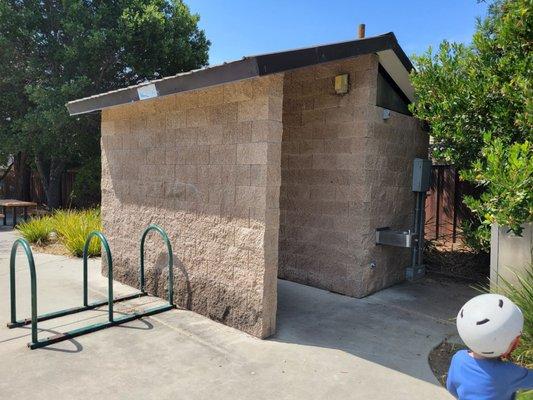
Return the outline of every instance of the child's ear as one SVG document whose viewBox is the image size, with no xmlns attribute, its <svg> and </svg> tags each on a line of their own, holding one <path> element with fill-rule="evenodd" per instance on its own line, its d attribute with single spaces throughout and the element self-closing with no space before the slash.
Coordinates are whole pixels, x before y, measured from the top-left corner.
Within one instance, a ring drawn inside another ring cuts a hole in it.
<svg viewBox="0 0 533 400">
<path fill-rule="evenodd" d="M 511 354 L 518 346 L 520 342 L 521 335 L 520 335 L 516 337 L 510 345 L 509 348 L 506 353 L 501 356 L 506 359 L 510 359 Z"/>
</svg>

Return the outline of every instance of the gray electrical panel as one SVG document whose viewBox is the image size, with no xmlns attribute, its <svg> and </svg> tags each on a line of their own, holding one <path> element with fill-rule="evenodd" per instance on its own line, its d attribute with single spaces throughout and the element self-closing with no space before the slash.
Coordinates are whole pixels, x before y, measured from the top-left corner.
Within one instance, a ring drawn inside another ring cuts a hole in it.
<svg viewBox="0 0 533 400">
<path fill-rule="evenodd" d="M 412 192 L 425 192 L 429 190 L 431 182 L 431 167 L 432 165 L 431 160 L 426 159 L 422 159 L 416 158 L 413 163 L 412 188 Z"/>
</svg>

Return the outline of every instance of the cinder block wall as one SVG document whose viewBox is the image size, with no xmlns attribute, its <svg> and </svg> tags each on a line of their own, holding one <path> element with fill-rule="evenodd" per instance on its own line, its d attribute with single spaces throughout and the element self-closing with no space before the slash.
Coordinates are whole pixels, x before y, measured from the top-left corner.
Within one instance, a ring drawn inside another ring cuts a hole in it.
<svg viewBox="0 0 533 400">
<path fill-rule="evenodd" d="M 283 76 L 274 75 L 127 105 L 105 110 L 102 114 L 102 211 L 104 231 L 110 241 L 115 267 L 114 278 L 136 287 L 138 280 L 139 252 L 139 238 L 143 229 L 150 223 L 160 224 L 171 236 L 175 260 L 175 295 L 177 304 L 259 337 L 266 337 L 275 332 L 277 263 L 278 255 L 280 163 L 281 151 Z M 154 234 L 147 240 L 147 291 L 166 298 L 167 283 L 166 254 L 161 239 Z"/>
<path fill-rule="evenodd" d="M 410 265 L 410 250 L 396 247 L 375 245 L 375 228 L 389 226 L 395 229 L 412 229 L 414 201 L 414 195 L 412 191 L 412 163 L 414 158 L 428 158 L 429 135 L 422 129 L 422 123 L 415 118 L 392 111 L 390 119 L 383 121 L 383 108 L 370 106 L 367 113 L 370 123 L 365 140 L 364 185 L 367 189 L 361 208 L 361 214 L 364 218 L 362 244 L 363 255 L 364 259 L 359 271 L 357 296 L 364 296 L 405 279 L 405 267 Z M 369 269 L 370 263 L 375 263 L 375 269 Z"/>
<path fill-rule="evenodd" d="M 411 163 L 414 157 L 427 157 L 427 138 L 414 118 L 395 113 L 386 122 L 381 118 L 382 108 L 375 106 L 378 66 L 377 55 L 368 55 L 345 61 L 330 63 L 286 73 L 284 81 L 282 159 L 282 180 L 280 202 L 279 277 L 356 297 L 361 297 L 403 279 L 404 269 L 409 261 L 409 250 L 389 247 L 376 247 L 374 243 L 375 228 L 382 226 L 409 228 L 412 220 L 411 216 L 413 196 L 410 190 Z M 350 91 L 344 95 L 336 95 L 334 89 L 334 75 L 349 73 Z M 370 269 L 370 262 L 376 262 L 377 268 Z"/>
</svg>

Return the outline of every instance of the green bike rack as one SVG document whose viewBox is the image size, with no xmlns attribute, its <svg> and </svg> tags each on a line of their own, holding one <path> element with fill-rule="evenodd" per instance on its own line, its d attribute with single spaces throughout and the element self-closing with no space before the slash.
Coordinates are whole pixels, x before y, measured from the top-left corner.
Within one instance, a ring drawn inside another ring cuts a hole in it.
<svg viewBox="0 0 533 400">
<path fill-rule="evenodd" d="M 169 272 L 168 281 L 168 302 L 170 306 L 174 306 L 173 299 L 174 282 L 173 269 L 173 254 L 171 245 L 170 240 L 166 232 L 159 226 L 155 224 L 150 224 L 144 231 L 141 238 L 140 245 L 140 288 L 141 292 L 145 292 L 144 261 L 144 251 L 145 241 L 147 236 L 150 231 L 154 231 L 158 232 L 164 241 L 166 245 L 168 254 L 168 268 Z"/>
<path fill-rule="evenodd" d="M 7 324 L 9 328 L 20 327 L 31 323 L 32 339 L 28 346 L 31 350 L 100 330 L 166 311 L 175 308 L 173 301 L 173 254 L 169 238 L 165 231 L 157 225 L 153 224 L 147 227 L 143 233 L 140 245 L 140 292 L 135 294 L 113 299 L 113 268 L 112 257 L 108 242 L 104 235 L 98 231 L 91 232 L 86 240 L 83 252 L 83 306 L 72 308 L 37 316 L 37 298 L 35 265 L 30 245 L 25 239 L 17 239 L 14 243 L 12 248 L 10 264 L 11 322 Z M 168 297 L 168 304 L 114 318 L 113 311 L 113 303 L 128 300 L 148 295 L 144 289 L 144 245 L 147 234 L 151 231 L 155 231 L 159 233 L 165 242 L 168 253 L 169 282 Z M 55 335 L 46 339 L 39 341 L 37 337 L 37 322 L 43 321 L 99 307 L 108 304 L 108 321 L 94 324 Z M 88 269 L 87 265 L 88 251 L 91 240 L 95 237 L 99 238 L 106 252 L 108 268 L 108 300 L 91 303 L 88 302 Z M 15 266 L 16 252 L 19 245 L 23 245 L 30 267 L 31 289 L 31 302 L 32 306 L 31 317 L 23 320 L 16 320 Z"/>
<path fill-rule="evenodd" d="M 37 323 L 38 319 L 37 314 L 37 287 L 35 265 L 32 251 L 28 242 L 24 239 L 20 238 L 15 241 L 11 249 L 10 264 L 10 288 L 11 310 L 11 323 L 16 322 L 16 290 L 15 269 L 15 265 L 17 250 L 19 245 L 22 246 L 27 258 L 30 270 L 31 290 L 31 336 L 32 342 L 37 342 Z"/>
<path fill-rule="evenodd" d="M 88 310 L 94 309 L 108 304 L 111 297 L 106 300 L 88 303 L 88 251 L 92 238 L 96 236 L 99 238 L 105 250 L 107 257 L 108 265 L 112 265 L 112 261 L 110 249 L 107 240 L 98 230 L 90 233 L 84 245 L 83 254 L 83 306 L 75 307 L 48 313 L 37 316 L 37 321 L 40 322 L 77 313 Z M 31 324 L 31 318 L 27 318 L 20 320 L 16 320 L 12 312 L 11 320 L 6 326 L 11 329 Z M 148 294 L 142 290 L 140 293 L 124 296 L 113 299 L 113 302 L 120 302 L 142 297 Z M 15 308 L 16 300 L 14 296 L 14 286 L 12 286 L 11 293 L 11 305 L 12 309 Z M 13 282 L 15 272 L 11 272 Z M 31 250 L 26 241 L 27 247 Z"/>
</svg>

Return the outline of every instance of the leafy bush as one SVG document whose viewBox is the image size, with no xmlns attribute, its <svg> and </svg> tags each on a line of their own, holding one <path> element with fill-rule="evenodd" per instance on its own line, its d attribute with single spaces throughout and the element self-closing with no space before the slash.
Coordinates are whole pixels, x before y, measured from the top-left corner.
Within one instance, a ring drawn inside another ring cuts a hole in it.
<svg viewBox="0 0 533 400">
<path fill-rule="evenodd" d="M 17 225 L 17 229 L 21 232 L 22 236 L 29 242 L 33 244 L 37 244 L 42 245 L 48 243 L 50 238 L 50 234 L 54 231 L 54 227 L 53 218 L 46 216 L 43 217 L 24 222 Z"/>
<path fill-rule="evenodd" d="M 58 241 L 73 255 L 79 257 L 83 255 L 83 248 L 87 237 L 90 232 L 96 230 L 101 230 L 101 222 L 100 211 L 97 209 L 90 209 L 81 211 L 69 210 L 56 211 L 53 215 L 31 220 L 27 222 L 19 224 L 17 228 L 21 233 L 30 243 L 43 244 L 48 243 L 51 232 L 57 233 Z M 100 244 L 98 240 L 93 240 L 89 247 L 89 256 L 98 256 L 101 252 Z"/>
<path fill-rule="evenodd" d="M 486 145 L 482 151 L 482 158 L 474 162 L 472 168 L 462 172 L 461 177 L 473 182 L 485 189 L 478 199 L 468 195 L 464 200 L 465 204 L 478 215 L 480 222 L 478 226 L 470 225 L 470 236 L 476 236 L 481 246 L 488 250 L 490 243 L 490 224 L 496 223 L 502 226 L 506 226 L 517 235 L 522 235 L 522 224 L 533 220 L 533 163 L 533 146 L 527 141 L 506 146 L 501 139 L 491 140 L 490 135 L 486 135 L 485 140 Z"/>
<path fill-rule="evenodd" d="M 530 0 L 500 0 L 492 2 L 486 19 L 478 23 L 471 46 L 443 41 L 435 53 L 431 48 L 423 55 L 414 57 L 416 68 L 410 77 L 416 92 L 416 102 L 410 106 L 415 116 L 429 123 L 433 140 L 433 157 L 455 164 L 459 169 L 468 169 L 480 156 L 484 146 L 483 135 L 488 132 L 495 137 L 501 138 L 505 144 L 530 140 L 533 121 L 531 92 L 532 88 L 531 67 L 533 60 L 531 29 L 533 25 L 533 11 Z"/>
<path fill-rule="evenodd" d="M 479 253 L 484 253 L 488 254 L 490 250 L 491 229 L 485 224 L 483 224 L 479 218 L 474 217 L 473 219 L 464 219 L 461 223 L 461 233 L 463 242 L 471 249 Z"/>
<path fill-rule="evenodd" d="M 60 242 L 74 255 L 80 257 L 83 253 L 83 248 L 87 237 L 90 232 L 96 230 L 101 230 L 101 224 L 100 211 L 97 209 L 90 209 L 92 210 L 74 211 L 69 210 L 63 211 L 58 211 L 53 215 L 55 231 L 57 232 Z M 97 240 L 93 240 L 89 247 L 89 255 L 94 257 L 101 254 L 100 244 Z"/>
</svg>

